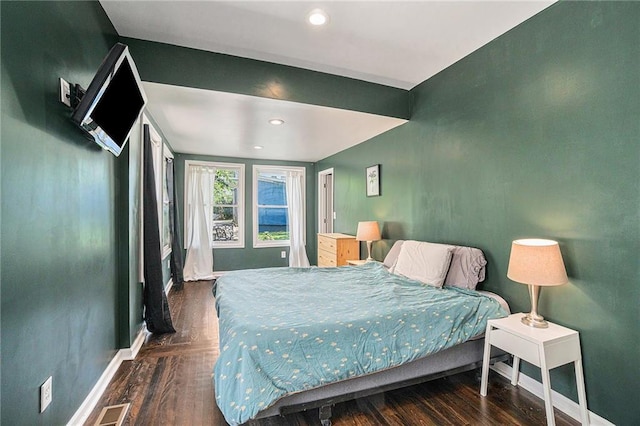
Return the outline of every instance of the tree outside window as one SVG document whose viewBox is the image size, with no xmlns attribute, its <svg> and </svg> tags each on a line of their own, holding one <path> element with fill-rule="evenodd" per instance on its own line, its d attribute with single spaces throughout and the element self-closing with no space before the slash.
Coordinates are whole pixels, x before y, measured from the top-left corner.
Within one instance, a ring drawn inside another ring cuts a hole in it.
<svg viewBox="0 0 640 426">
<path fill-rule="evenodd" d="M 206 187 L 211 193 L 202 196 L 211 234 L 210 240 L 212 248 L 244 248 L 244 179 L 245 165 L 241 163 L 229 163 L 185 160 L 185 176 L 189 175 L 190 167 L 199 168 L 207 174 L 208 180 Z M 190 216 L 189 208 L 195 201 L 188 198 L 193 194 L 189 190 L 189 180 L 185 178 L 185 218 Z M 185 246 L 188 242 L 187 238 L 190 233 L 189 222 L 185 219 Z"/>
<path fill-rule="evenodd" d="M 215 246 L 215 241 L 239 241 L 239 195 L 240 197 L 239 182 L 240 178 L 238 169 L 228 168 L 217 168 L 214 184 L 214 194 L 212 239 Z"/>
</svg>

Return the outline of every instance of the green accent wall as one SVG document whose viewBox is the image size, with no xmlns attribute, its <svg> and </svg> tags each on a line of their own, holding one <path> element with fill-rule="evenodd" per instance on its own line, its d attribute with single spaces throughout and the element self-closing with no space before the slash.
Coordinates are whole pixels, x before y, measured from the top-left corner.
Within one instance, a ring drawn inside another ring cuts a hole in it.
<svg viewBox="0 0 640 426">
<path fill-rule="evenodd" d="M 379 220 L 386 240 L 374 244 L 375 257 L 382 260 L 394 239 L 413 239 L 469 245 L 483 249 L 489 261 L 487 279 L 482 287 L 505 296 L 514 312 L 530 310 L 527 288 L 505 278 L 511 241 L 525 236 L 558 239 L 571 283 L 542 290 L 539 311 L 550 320 L 580 331 L 589 409 L 618 425 L 640 424 L 637 397 L 640 393 L 640 327 L 640 112 L 640 2 L 562 2 L 556 4 L 411 90 L 415 100 L 411 122 L 318 163 L 317 170 L 335 167 L 336 232 L 352 232 L 359 220 Z M 573 368 L 562 367 L 552 371 L 552 388 L 577 401 Z M 364 167 L 381 163 L 381 197 L 365 197 Z M 524 365 L 524 372 L 539 379 L 538 369 Z"/>
<path fill-rule="evenodd" d="M 267 267 L 288 266 L 289 247 L 253 248 L 253 212 L 252 208 L 253 192 L 253 165 L 273 165 L 305 167 L 306 191 L 306 250 L 311 264 L 316 264 L 315 230 L 317 221 L 316 204 L 316 181 L 314 163 L 248 159 L 238 158 L 205 156 L 186 154 L 175 154 L 175 175 L 178 197 L 177 201 L 182 228 L 183 239 L 185 234 L 184 225 L 184 211 L 185 161 L 206 161 L 245 164 L 245 248 L 217 248 L 213 250 L 214 256 L 214 271 L 226 271 Z M 283 260 L 280 256 L 282 250 L 287 250 L 287 258 Z"/>
<path fill-rule="evenodd" d="M 324 73 L 272 63 L 143 40 L 121 37 L 120 41 L 129 46 L 143 81 L 242 94 L 338 108 L 406 119 L 410 116 L 411 98 L 406 90 Z"/>
<path fill-rule="evenodd" d="M 70 120 L 70 110 L 58 101 L 58 77 L 87 86 L 112 45 L 117 41 L 117 34 L 98 2 L 17 2 L 1 1 L 0 5 L 1 25 L 1 144 L 1 243 L 2 401 L 1 424 L 13 425 L 65 424 L 79 407 L 114 355 L 118 346 L 118 223 L 116 217 L 119 187 L 117 172 L 121 160 L 104 151 L 84 136 Z M 44 413 L 39 413 L 39 387 L 49 376 L 53 376 L 53 401 Z"/>
<path fill-rule="evenodd" d="M 118 276 L 119 288 L 118 315 L 119 332 L 118 347 L 123 348 L 130 347 L 143 325 L 142 309 L 142 284 L 139 279 L 140 259 L 140 233 L 136 232 L 140 227 L 140 217 L 142 206 L 140 191 L 142 175 L 140 167 L 142 151 L 140 121 L 133 128 L 128 142 L 116 161 L 117 197 L 118 205 L 116 211 L 118 252 L 119 260 Z"/>
<path fill-rule="evenodd" d="M 506 271 L 511 240 L 522 237 L 550 237 L 560 242 L 571 283 L 542 291 L 539 311 L 549 319 L 581 332 L 589 409 L 616 424 L 640 424 L 635 398 L 640 392 L 638 358 L 640 351 L 640 188 L 640 2 L 562 2 L 556 4 L 408 92 L 371 83 L 264 62 L 126 38 L 144 80 L 329 106 L 410 119 L 407 124 L 315 164 L 175 154 L 178 203 L 183 218 L 184 163 L 186 159 L 246 163 L 245 249 L 214 250 L 216 271 L 287 265 L 279 255 L 282 248 L 252 249 L 251 183 L 253 163 L 306 166 L 307 188 L 307 252 L 312 265 L 316 258 L 316 172 L 333 166 L 335 179 L 336 232 L 354 233 L 359 220 L 380 220 L 386 240 L 374 243 L 374 257 L 382 259 L 393 240 L 409 238 L 482 247 L 490 263 L 484 288 L 503 294 L 516 312 L 530 309 L 526 287 L 507 280 Z M 86 87 L 118 36 L 98 2 L 1 2 L 1 110 L 0 136 L 1 219 L 1 424 L 64 424 L 71 418 L 119 348 L 129 346 L 141 325 L 142 286 L 138 281 L 139 170 L 140 144 L 133 138 L 118 159 L 87 140 L 69 120 L 70 111 L 57 101 L 58 76 Z M 553 388 L 576 400 L 572 368 L 561 367 L 552 373 Z M 381 197 L 365 197 L 364 168 L 381 163 Z M 39 386 L 52 374 L 54 401 L 44 413 L 39 414 Z M 536 368 L 524 365 L 526 374 L 539 378 Z"/>
</svg>

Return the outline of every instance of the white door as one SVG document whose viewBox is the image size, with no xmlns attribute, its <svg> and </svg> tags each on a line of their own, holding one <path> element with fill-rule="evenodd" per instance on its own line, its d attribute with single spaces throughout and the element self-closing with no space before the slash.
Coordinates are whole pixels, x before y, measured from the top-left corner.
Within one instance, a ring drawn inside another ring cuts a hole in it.
<svg viewBox="0 0 640 426">
<path fill-rule="evenodd" d="M 333 221 L 335 217 L 333 206 L 333 195 L 334 189 L 333 168 L 319 172 L 318 176 L 319 188 L 318 192 L 319 196 L 318 202 L 319 208 L 319 216 L 318 232 L 323 233 L 333 233 Z"/>
</svg>

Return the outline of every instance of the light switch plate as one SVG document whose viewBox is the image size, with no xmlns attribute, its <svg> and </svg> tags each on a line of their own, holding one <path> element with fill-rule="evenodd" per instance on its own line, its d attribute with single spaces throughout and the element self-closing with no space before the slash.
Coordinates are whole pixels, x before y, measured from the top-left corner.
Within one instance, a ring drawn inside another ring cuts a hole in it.
<svg viewBox="0 0 640 426">
<path fill-rule="evenodd" d="M 44 412 L 52 400 L 52 375 L 40 386 L 40 413 Z"/>
</svg>

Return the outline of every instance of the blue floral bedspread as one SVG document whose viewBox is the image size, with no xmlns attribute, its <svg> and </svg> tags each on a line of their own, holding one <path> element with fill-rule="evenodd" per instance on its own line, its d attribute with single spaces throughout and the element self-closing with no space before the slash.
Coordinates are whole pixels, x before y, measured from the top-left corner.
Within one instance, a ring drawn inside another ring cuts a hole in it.
<svg viewBox="0 0 640 426">
<path fill-rule="evenodd" d="M 335 268 L 273 268 L 230 272 L 218 279 L 215 292 L 220 334 L 220 354 L 214 369 L 216 401 L 227 421 L 232 425 L 244 423 L 285 395 L 349 378 L 390 368 L 453 346 L 484 332 L 487 320 L 508 315 L 496 300 L 473 291 L 451 288 L 439 289 L 391 274 L 379 262 L 365 265 Z"/>
</svg>

